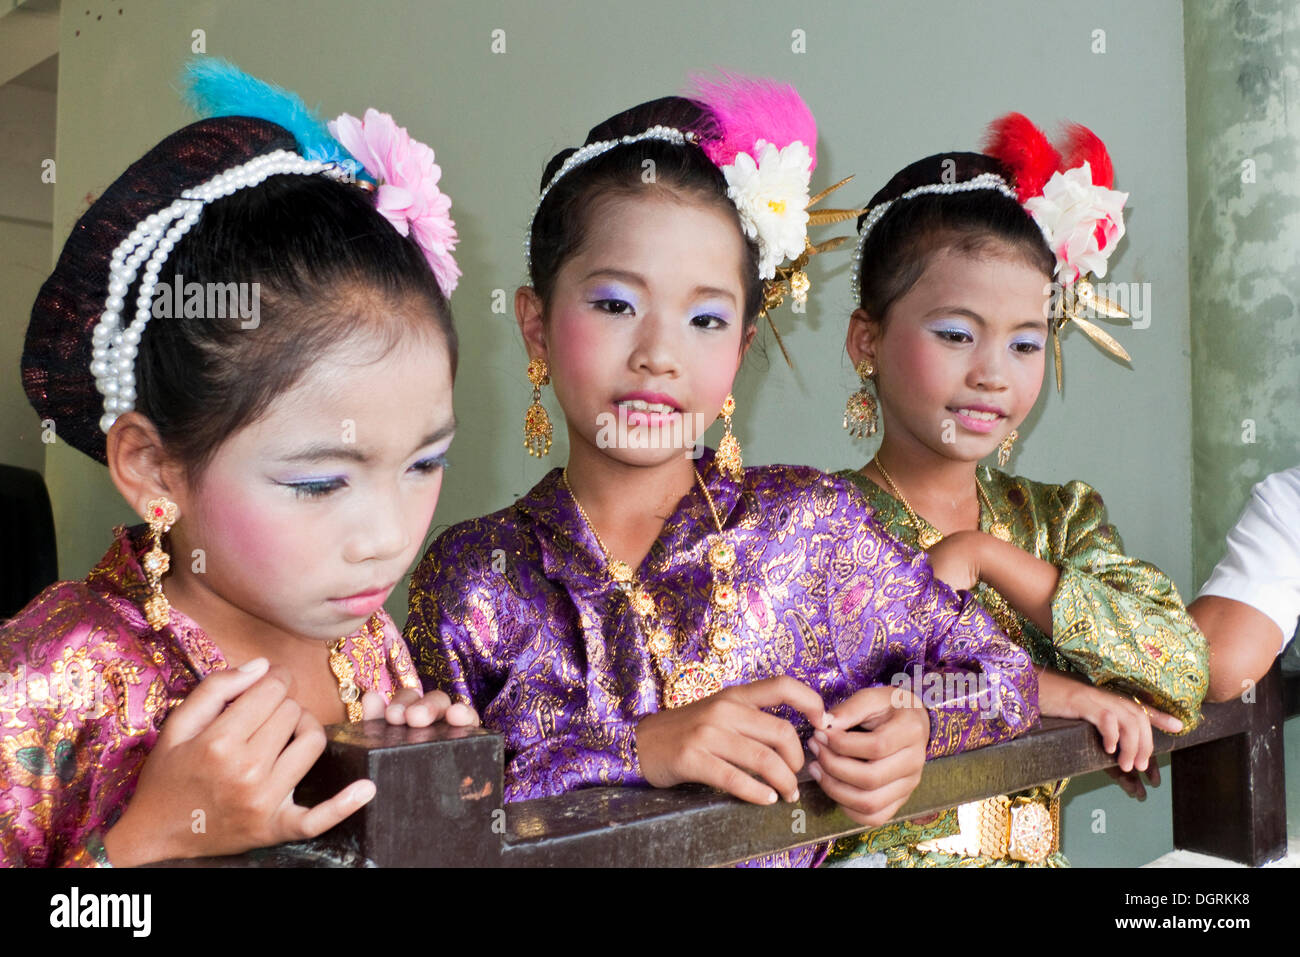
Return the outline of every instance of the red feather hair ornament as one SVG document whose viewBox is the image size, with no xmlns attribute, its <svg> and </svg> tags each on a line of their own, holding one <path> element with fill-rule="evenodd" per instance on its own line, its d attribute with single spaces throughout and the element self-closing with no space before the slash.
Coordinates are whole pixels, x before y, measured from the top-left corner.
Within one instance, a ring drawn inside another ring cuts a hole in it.
<svg viewBox="0 0 1300 957">
<path fill-rule="evenodd" d="M 989 127 L 983 151 L 1003 163 L 1013 175 L 1018 197 L 1021 203 L 1033 196 L 1039 195 L 1050 177 L 1061 168 L 1062 157 L 1043 132 L 1021 113 L 1013 112 L 996 119 Z"/>
</svg>

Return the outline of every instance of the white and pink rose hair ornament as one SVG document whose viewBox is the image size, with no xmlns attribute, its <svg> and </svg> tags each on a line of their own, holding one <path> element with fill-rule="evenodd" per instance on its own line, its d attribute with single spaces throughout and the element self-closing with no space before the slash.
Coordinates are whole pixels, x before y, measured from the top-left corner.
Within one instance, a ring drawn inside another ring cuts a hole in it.
<svg viewBox="0 0 1300 957">
<path fill-rule="evenodd" d="M 345 113 L 326 127 L 295 93 L 257 79 L 219 58 L 202 57 L 188 63 L 183 76 L 184 98 L 200 117 L 246 116 L 277 124 L 293 136 L 298 150 L 277 150 L 225 169 L 139 222 L 112 254 L 104 312 L 93 330 L 91 371 L 96 389 L 104 396 L 100 430 L 106 435 L 118 416 L 133 409 L 136 398 L 134 366 L 141 338 L 149 320 L 158 274 L 173 248 L 196 223 L 206 205 L 239 190 L 256 186 L 272 175 L 322 175 L 335 180 L 355 182 L 374 191 L 377 208 L 402 236 L 411 236 L 424 255 L 444 296 L 450 296 L 461 273 L 452 254 L 458 237 L 449 213 L 451 201 L 438 187 L 441 174 L 432 149 L 414 139 L 388 115 L 369 108 L 361 121 Z M 142 269 L 132 320 L 124 329 L 121 321 L 128 291 Z"/>
<path fill-rule="evenodd" d="M 1037 223 L 1056 258 L 1056 277 L 1060 288 L 1053 297 L 1051 326 L 1058 393 L 1064 387 L 1060 336 L 1063 326 L 1071 320 L 1101 348 L 1128 362 L 1132 358 L 1117 340 L 1086 317 L 1087 312 L 1108 318 L 1128 319 L 1128 313 L 1096 291 L 1087 276 L 1105 277 L 1108 260 L 1125 231 L 1122 210 L 1130 194 L 1113 190 L 1114 175 L 1111 159 L 1101 139 L 1081 124 L 1067 125 L 1062 150 L 1058 151 L 1038 128 L 1022 114 L 1012 112 L 991 123 L 984 152 L 1002 162 L 1013 173 L 1020 203 Z"/>
<path fill-rule="evenodd" d="M 870 232 L 893 204 L 921 195 L 957 193 L 989 188 L 1018 201 L 1039 227 L 1056 260 L 1055 276 L 1060 288 L 1053 297 L 1050 318 L 1058 391 L 1063 387 L 1060 331 L 1070 319 L 1101 348 L 1128 362 L 1128 353 L 1111 335 L 1087 319 L 1084 312 L 1116 319 L 1129 319 L 1127 312 L 1097 293 L 1087 276 L 1105 277 L 1108 260 L 1125 231 L 1122 211 L 1129 194 L 1113 190 L 1113 166 L 1104 144 L 1092 131 L 1076 123 L 1067 126 L 1062 150 L 1058 150 L 1038 128 L 1022 114 L 1011 112 L 992 122 L 985 137 L 984 154 L 998 160 L 1011 175 L 1009 180 L 995 173 L 982 173 L 964 181 L 923 184 L 893 199 L 870 208 L 861 225 L 851 273 L 851 288 L 855 304 L 861 300 L 859 281 L 862 256 Z"/>
</svg>

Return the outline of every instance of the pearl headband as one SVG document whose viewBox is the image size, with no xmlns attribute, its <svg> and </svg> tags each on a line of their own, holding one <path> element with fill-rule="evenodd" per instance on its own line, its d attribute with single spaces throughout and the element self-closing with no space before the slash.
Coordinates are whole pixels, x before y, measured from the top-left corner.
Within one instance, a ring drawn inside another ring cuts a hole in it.
<svg viewBox="0 0 1300 957">
<path fill-rule="evenodd" d="M 905 192 L 896 198 L 881 203 L 871 209 L 862 224 L 850 273 L 850 285 L 854 306 L 860 304 L 860 271 L 865 242 L 872 229 L 892 206 L 897 202 L 927 194 L 948 194 L 985 189 L 995 190 L 1019 203 L 1017 192 L 999 174 L 986 172 L 961 182 L 927 184 L 919 186 Z"/>
<path fill-rule="evenodd" d="M 118 416 L 133 409 L 136 398 L 134 364 L 142 334 L 152 314 L 152 302 L 159 272 L 175 245 L 197 221 L 205 204 L 280 174 L 323 175 L 342 181 L 352 180 L 354 175 L 334 162 L 309 160 L 289 150 L 277 150 L 230 168 L 199 185 L 184 191 L 172 205 L 143 219 L 116 248 L 110 261 L 108 293 L 103 313 L 92 334 L 92 360 L 89 368 L 97 389 L 104 397 L 104 413 L 98 425 L 106 435 Z M 145 274 L 136 299 L 135 318 L 125 330 L 120 328 L 124 300 L 142 262 Z"/>
<path fill-rule="evenodd" d="M 524 241 L 524 248 L 527 267 L 531 275 L 531 236 L 533 223 L 540 208 L 549 193 L 560 179 L 575 168 L 617 147 L 647 140 L 659 140 L 681 145 L 687 142 L 697 143 L 696 133 L 660 125 L 656 125 L 638 134 L 627 135 L 617 139 L 593 142 L 580 148 L 566 159 L 542 191 L 532 214 Z"/>
</svg>

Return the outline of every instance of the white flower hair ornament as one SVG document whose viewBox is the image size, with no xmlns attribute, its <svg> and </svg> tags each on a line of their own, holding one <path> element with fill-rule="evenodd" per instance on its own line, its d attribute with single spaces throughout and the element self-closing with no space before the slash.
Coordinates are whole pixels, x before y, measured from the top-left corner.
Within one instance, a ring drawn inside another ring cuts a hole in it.
<svg viewBox="0 0 1300 957">
<path fill-rule="evenodd" d="M 1130 194 L 1113 190 L 1113 167 L 1104 143 L 1090 130 L 1076 123 L 1067 127 L 1062 151 L 1058 151 L 1041 131 L 1020 113 L 1006 114 L 990 126 L 985 153 L 1001 161 L 1012 172 L 1019 201 L 1038 225 L 1056 258 L 1055 276 L 1059 287 L 1052 300 L 1050 321 L 1058 391 L 1064 386 L 1060 339 L 1061 328 L 1071 320 L 1100 347 L 1126 361 L 1132 361 L 1128 353 L 1110 334 L 1089 320 L 1086 313 L 1112 319 L 1128 319 L 1128 312 L 1098 294 L 1088 276 L 1105 277 L 1108 260 L 1125 231 L 1123 208 Z"/>
<path fill-rule="evenodd" d="M 760 314 L 766 317 L 787 362 L 793 365 L 769 312 L 781 305 L 787 292 L 802 306 L 811 285 L 804 269 L 811 257 L 839 246 L 850 237 L 842 236 L 814 245 L 808 239 L 809 225 L 827 225 L 857 217 L 862 210 L 811 210 L 814 205 L 853 178 L 848 177 L 810 198 L 811 175 L 816 166 L 817 129 L 814 117 L 796 90 L 788 84 L 724 74 L 717 82 L 695 76 L 690 96 L 706 109 L 714 125 L 701 136 L 701 147 L 722 172 L 728 185 L 727 194 L 737 208 L 745 234 L 756 241 L 759 251 L 758 277 L 764 281 L 764 300 Z"/>
<path fill-rule="evenodd" d="M 808 226 L 830 224 L 857 217 L 862 210 L 811 210 L 822 198 L 846 183 L 851 176 L 810 198 L 810 178 L 816 166 L 817 122 L 794 87 L 769 80 L 725 74 L 715 81 L 696 76 L 687 96 L 703 109 L 704 119 L 691 129 L 656 126 L 615 139 L 589 142 L 569 155 L 542 190 L 523 244 L 530 268 L 532 223 L 555 184 L 572 170 L 617 147 L 653 140 L 698 146 L 721 171 L 727 183 L 727 195 L 736 207 L 744 233 L 756 242 L 759 251 L 758 274 L 765 284 L 760 314 L 767 318 L 787 363 L 791 361 L 770 314 L 789 292 L 799 304 L 805 303 L 810 286 L 804 267 L 812 256 L 840 245 L 849 237 L 839 237 L 814 245 L 808 241 Z"/>
</svg>

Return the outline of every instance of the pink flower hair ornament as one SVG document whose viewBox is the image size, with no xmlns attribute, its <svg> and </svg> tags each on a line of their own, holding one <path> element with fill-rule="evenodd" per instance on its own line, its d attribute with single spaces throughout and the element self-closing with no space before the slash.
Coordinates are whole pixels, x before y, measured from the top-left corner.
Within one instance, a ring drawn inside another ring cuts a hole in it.
<svg viewBox="0 0 1300 957">
<path fill-rule="evenodd" d="M 329 132 L 361 165 L 376 181 L 376 207 L 403 236 L 410 235 L 421 248 L 444 295 L 449 297 L 457 285 L 461 272 L 452 254 L 459 238 L 450 215 L 451 199 L 438 188 L 441 170 L 430 147 L 410 136 L 406 128 L 398 126 L 390 115 L 369 107 L 361 119 L 345 113 L 328 123 Z"/>
</svg>

